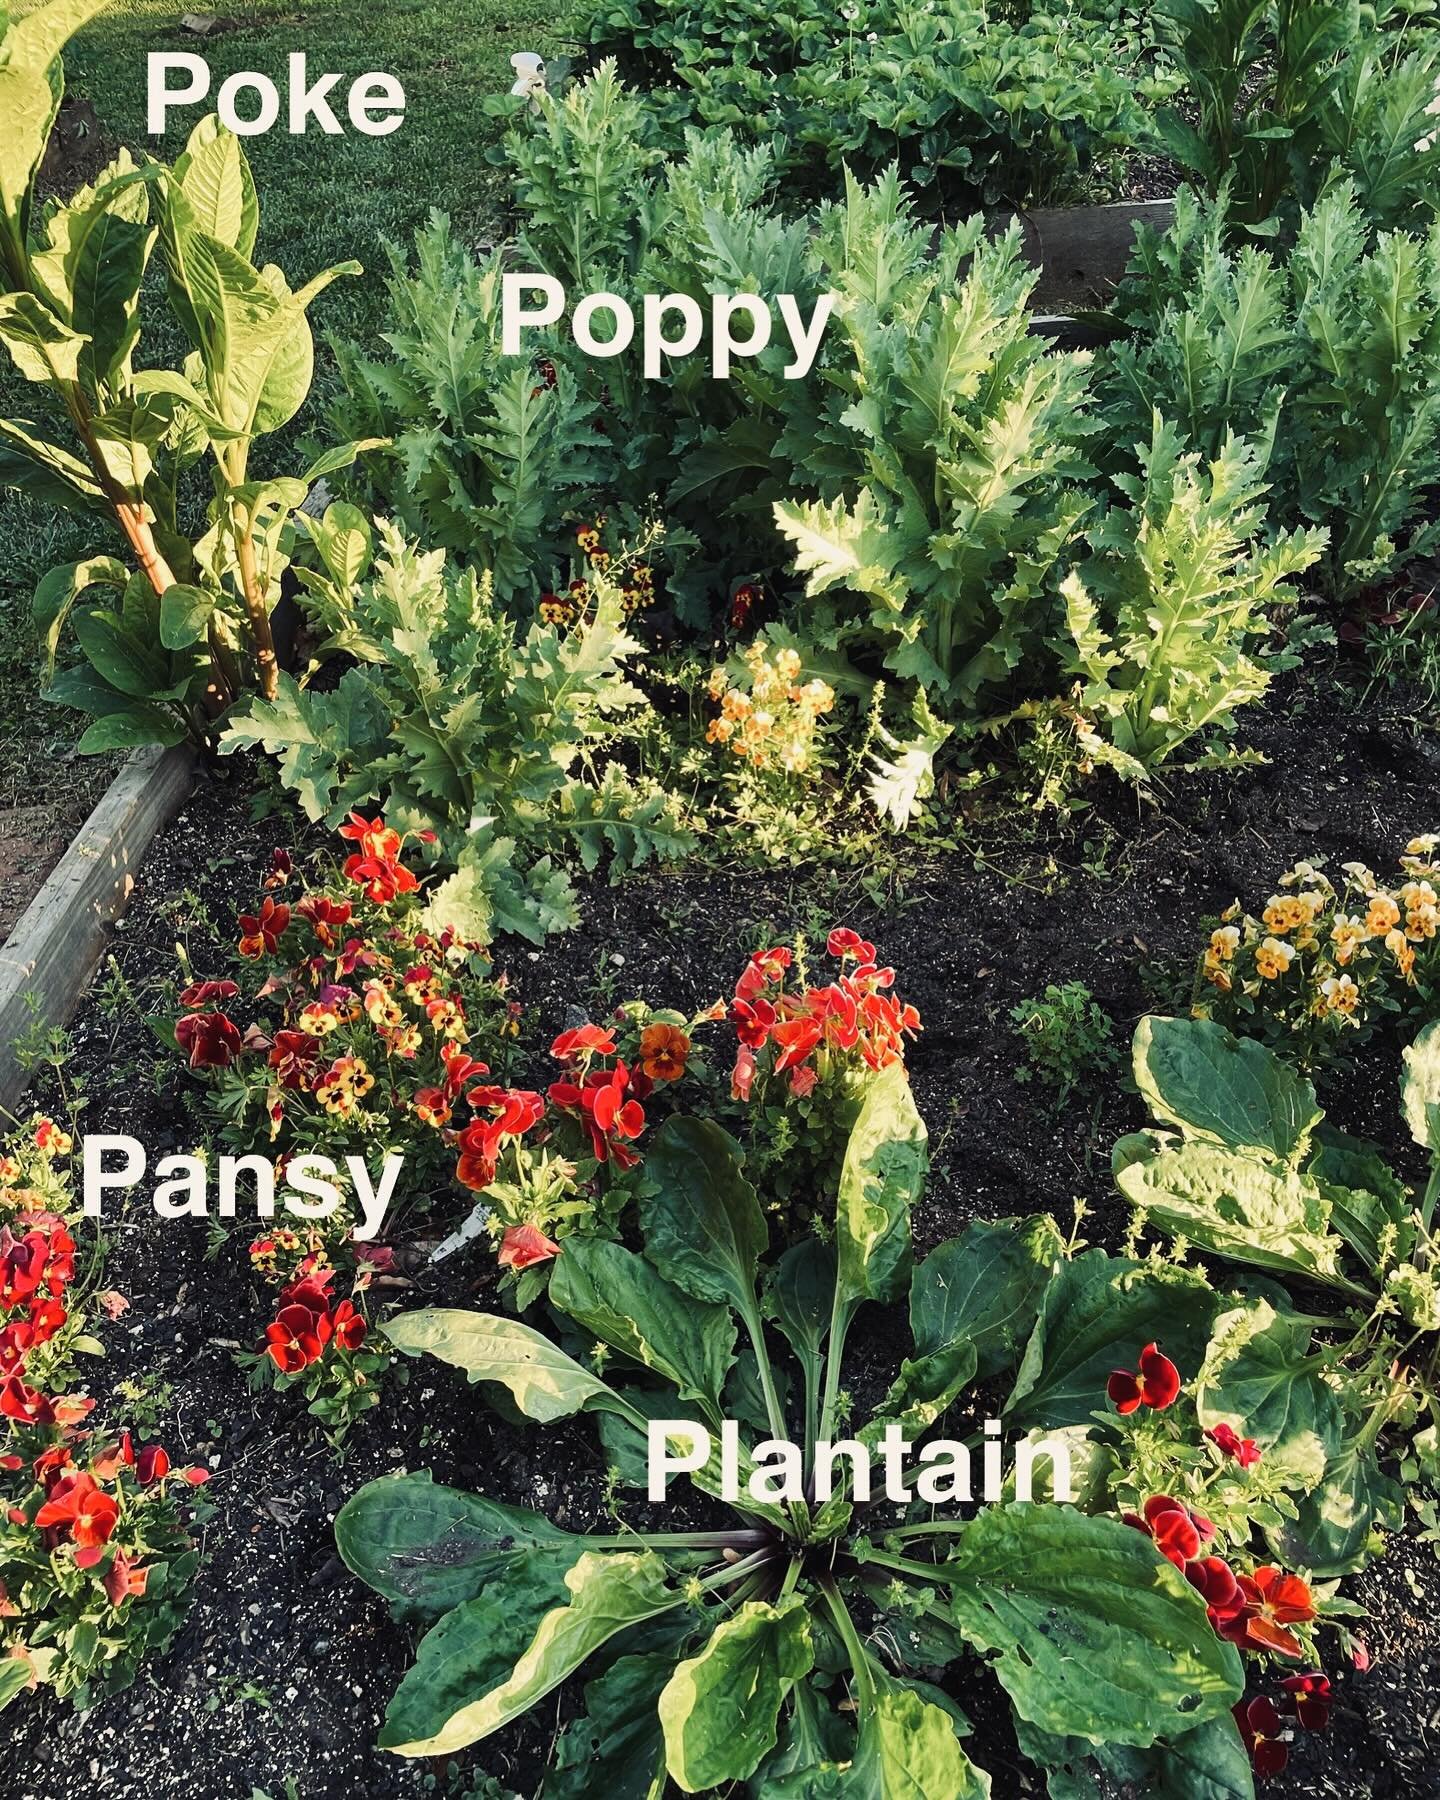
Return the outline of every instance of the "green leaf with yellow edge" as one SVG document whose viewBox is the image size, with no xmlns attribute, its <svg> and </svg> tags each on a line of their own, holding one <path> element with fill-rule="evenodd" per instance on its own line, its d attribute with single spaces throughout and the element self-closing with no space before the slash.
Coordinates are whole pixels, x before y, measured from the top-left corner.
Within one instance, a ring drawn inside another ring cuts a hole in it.
<svg viewBox="0 0 1440 1800">
<path fill-rule="evenodd" d="M 928 1164 L 926 1128 L 915 1106 L 904 1064 L 896 1061 L 870 1080 L 860 1113 L 847 1144 L 840 1177 L 836 1211 L 837 1282 L 841 1301 L 851 1308 L 866 1298 L 884 1303 L 900 1299 L 907 1289 L 911 1270 L 911 1212 L 922 1191 Z"/>
<path fill-rule="evenodd" d="M 609 1386 L 537 1331 L 517 1320 L 463 1309 L 434 1308 L 408 1312 L 386 1322 L 386 1335 L 392 1346 L 409 1355 L 427 1353 L 466 1372 L 472 1382 L 492 1382 L 504 1387 L 527 1418 L 544 1423 L 571 1416 L 585 1407 L 616 1410 L 644 1430 L 644 1422 Z"/>
<path fill-rule="evenodd" d="M 776 1605 L 750 1601 L 717 1626 L 700 1653 L 678 1664 L 658 1703 L 670 1776 L 684 1792 L 695 1793 L 750 1777 L 777 1742 L 780 1709 L 790 1689 L 810 1671 L 814 1660 L 808 1611 L 803 1597 L 794 1593 Z"/>
<path fill-rule="evenodd" d="M 378 1741 L 381 1747 L 411 1758 L 450 1755 L 503 1727 L 551 1692 L 615 1635 L 686 1603 L 669 1585 L 665 1563 L 652 1552 L 585 1553 L 563 1574 L 564 1598 L 531 1625 L 549 1570 L 537 1581 L 512 1579 L 454 1610 L 422 1641 L 417 1661 L 397 1690 Z"/>
</svg>

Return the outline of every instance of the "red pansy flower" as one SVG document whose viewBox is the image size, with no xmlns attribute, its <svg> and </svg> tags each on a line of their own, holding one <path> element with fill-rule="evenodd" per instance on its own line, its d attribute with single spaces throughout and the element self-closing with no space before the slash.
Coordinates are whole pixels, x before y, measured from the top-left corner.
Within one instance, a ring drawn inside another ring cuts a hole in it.
<svg viewBox="0 0 1440 1800">
<path fill-rule="evenodd" d="M 1281 1737 L 1283 1726 L 1278 1711 L 1268 1698 L 1261 1696 L 1247 1702 L 1240 1702 L 1232 1709 L 1255 1773 L 1263 1777 L 1276 1775 L 1284 1769 L 1288 1760 L 1288 1749 Z"/>
<path fill-rule="evenodd" d="M 242 933 L 237 952 L 247 960 L 254 960 L 267 953 L 274 954 L 280 939 L 289 926 L 291 914 L 289 906 L 278 904 L 267 895 L 258 915 L 241 915 L 238 922 Z"/>
<path fill-rule="evenodd" d="M 178 997 L 180 1006 L 187 1010 L 198 1010 L 234 998 L 239 992 L 238 985 L 231 980 L 210 979 L 195 982 L 183 989 Z"/>
<path fill-rule="evenodd" d="M 1107 1393 L 1121 1414 L 1131 1414 L 1143 1405 L 1159 1410 L 1170 1406 L 1180 1394 L 1181 1384 L 1177 1367 L 1151 1342 L 1140 1353 L 1138 1372 L 1119 1370 L 1112 1373 L 1107 1384 Z"/>
<path fill-rule="evenodd" d="M 118 1504 L 113 1497 L 103 1492 L 90 1474 L 82 1473 L 63 1479 L 36 1515 L 35 1524 L 42 1529 L 55 1529 L 66 1533 L 79 1549 L 103 1546 L 109 1540 L 119 1516 Z"/>
<path fill-rule="evenodd" d="M 222 1013 L 190 1013 L 177 1021 L 174 1030 L 177 1045 L 188 1055 L 190 1068 L 225 1068 L 230 1066 L 243 1047 L 242 1035 L 232 1021 Z"/>
<path fill-rule="evenodd" d="M 1322 1672 L 1290 1676 L 1280 1683 L 1286 1698 L 1278 1703 L 1283 1710 L 1292 1711 L 1304 1729 L 1315 1732 L 1325 1730 L 1329 1724 L 1333 1701 L 1333 1695 L 1329 1678 Z"/>
<path fill-rule="evenodd" d="M 1248 1468 L 1260 1462 L 1262 1454 L 1254 1438 L 1240 1438 L 1231 1425 L 1223 1422 L 1215 1428 L 1206 1430 L 1205 1435 L 1227 1456 L 1238 1462 L 1242 1468 Z"/>
</svg>

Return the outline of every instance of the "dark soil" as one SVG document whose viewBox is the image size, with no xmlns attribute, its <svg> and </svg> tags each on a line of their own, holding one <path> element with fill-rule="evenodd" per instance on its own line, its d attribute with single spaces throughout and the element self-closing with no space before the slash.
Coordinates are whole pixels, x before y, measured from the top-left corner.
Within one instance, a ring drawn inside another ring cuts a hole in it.
<svg viewBox="0 0 1440 1800">
<path fill-rule="evenodd" d="M 970 848 L 913 864 L 885 895 L 867 895 L 856 871 L 679 872 L 590 887 L 580 930 L 537 951 L 502 945 L 536 1045 L 593 1002 L 597 970 L 625 994 L 692 1009 L 728 990 L 757 933 L 844 921 L 876 939 L 926 1026 L 910 1057 L 916 1094 L 932 1135 L 935 1173 L 914 1225 L 924 1251 L 972 1219 L 1090 1203 L 1084 1236 L 1114 1246 L 1126 1220 L 1108 1179 L 1109 1144 L 1142 1121 L 1138 1101 L 1113 1077 L 1056 1112 L 1041 1090 L 1017 1083 L 1009 1007 L 1053 981 L 1086 981 L 1126 1036 L 1135 1018 L 1174 999 L 1203 918 L 1239 895 L 1258 901 L 1296 858 L 1390 866 L 1407 838 L 1437 824 L 1440 742 L 1395 706 L 1358 718 L 1340 690 L 1289 683 L 1252 716 L 1249 738 L 1272 758 L 1268 767 L 1186 781 L 1157 809 L 1109 787 L 1076 823 L 984 815 L 983 801 L 967 795 L 954 827 Z M 177 1454 L 210 1462 L 214 1506 L 192 1613 L 168 1657 L 149 1665 L 138 1686 L 80 1717 L 42 1697 L 21 1701 L 7 1716 L 6 1791 L 21 1800 L 263 1796 L 397 1795 L 460 1792 L 484 1770 L 528 1800 L 574 1692 L 483 1746 L 461 1772 L 407 1765 L 370 1748 L 387 1699 L 410 1657 L 413 1638 L 337 1561 L 330 1527 L 339 1504 L 377 1472 L 432 1467 L 437 1478 L 542 1507 L 555 1521 L 582 1530 L 600 1518 L 603 1460 L 587 1426 L 516 1430 L 483 1407 L 451 1371 L 423 1364 L 363 1422 L 342 1465 L 286 1399 L 248 1394 L 231 1352 L 260 1333 L 263 1301 L 245 1271 L 242 1233 L 210 1259 L 203 1227 L 158 1224 L 140 1208 L 112 1226 L 107 1281 L 129 1296 L 96 1394 L 129 1377 L 157 1396 L 159 1434 Z M 1439 1792 L 1432 1745 L 1440 1680 L 1440 1575 L 1431 1548 L 1399 1536 L 1386 1557 L 1346 1588 L 1371 1614 L 1360 1627 L 1371 1667 L 1358 1674 L 1329 1646 L 1341 1705 L 1329 1734 L 1301 1741 L 1269 1795 L 1422 1800 Z M 250 771 L 227 763 L 151 850 L 115 947 L 116 964 L 142 1007 L 148 981 L 172 972 L 175 938 L 229 927 L 285 830 L 281 819 L 249 822 Z M 76 1022 L 67 1079 L 86 1083 L 85 1129 L 137 1134 L 153 1154 L 194 1141 L 177 1076 L 154 1069 L 154 1039 L 110 972 Z M 1043 1780 L 1018 1757 L 998 1687 L 973 1664 L 957 1670 L 953 1690 L 977 1724 L 970 1748 L 1001 1796 L 1043 1794 Z M 1324 1094 L 1334 1116 L 1399 1148 L 1393 1127 L 1397 1045 L 1373 1043 L 1354 1077 Z M 485 1251 L 447 1263 L 438 1292 L 454 1303 L 488 1304 L 494 1277 Z M 856 1339 L 861 1384 L 904 1349 L 872 1333 Z M 123 1402 L 101 1401 L 119 1423 Z"/>
</svg>

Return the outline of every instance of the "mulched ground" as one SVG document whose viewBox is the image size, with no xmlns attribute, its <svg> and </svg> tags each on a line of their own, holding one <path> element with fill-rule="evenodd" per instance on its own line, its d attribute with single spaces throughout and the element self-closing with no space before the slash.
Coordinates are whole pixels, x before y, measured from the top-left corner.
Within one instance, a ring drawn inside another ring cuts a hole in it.
<svg viewBox="0 0 1440 1800">
<path fill-rule="evenodd" d="M 1067 1220 L 1076 1195 L 1092 1204 L 1085 1236 L 1114 1246 L 1125 1223 L 1108 1178 L 1109 1144 L 1142 1121 L 1138 1101 L 1114 1079 L 1055 1113 L 1035 1087 L 1018 1084 L 1008 1008 L 1052 980 L 1083 979 L 1127 1032 L 1194 951 L 1198 920 L 1238 895 L 1259 901 L 1293 859 L 1364 860 L 1386 869 L 1406 839 L 1440 821 L 1440 742 L 1396 704 L 1359 719 L 1336 688 L 1288 682 L 1246 725 L 1270 767 L 1182 782 L 1158 810 L 1112 788 L 1076 823 L 972 814 L 956 821 L 969 849 L 914 866 L 881 903 L 864 898 L 852 871 L 683 872 L 590 887 L 580 930 L 540 950 L 501 946 L 538 1046 L 592 1000 L 598 970 L 625 993 L 691 1009 L 729 989 L 757 928 L 847 922 L 876 939 L 926 1023 L 910 1058 L 917 1097 L 933 1137 L 935 1175 L 914 1223 L 922 1250 L 959 1231 L 967 1220 L 1049 1208 Z M 130 1298 L 131 1312 L 105 1332 L 111 1349 L 97 1395 L 126 1377 L 143 1383 L 156 1404 L 156 1436 L 215 1469 L 204 1567 L 189 1620 L 168 1657 L 149 1666 L 136 1687 L 80 1717 L 41 1697 L 7 1712 L 6 1790 L 21 1800 L 284 1796 L 459 1794 L 485 1770 L 526 1799 L 536 1794 L 553 1730 L 574 1705 L 568 1689 L 459 1769 L 413 1767 L 370 1748 L 387 1699 L 408 1661 L 413 1638 L 336 1560 L 331 1529 L 336 1508 L 364 1481 L 389 1469 L 431 1467 L 437 1478 L 539 1505 L 558 1522 L 581 1530 L 599 1518 L 603 1464 L 588 1426 L 516 1431 L 481 1406 L 458 1375 L 424 1364 L 359 1427 L 349 1459 L 339 1465 L 297 1409 L 272 1395 L 249 1396 L 231 1350 L 258 1335 L 265 1318 L 243 1262 L 244 1232 L 212 1255 L 203 1226 L 158 1226 L 146 1206 L 113 1226 L 107 1280 Z M 1384 1560 L 1346 1587 L 1371 1613 L 1361 1630 L 1372 1661 L 1365 1676 L 1334 1664 L 1341 1705 L 1329 1735 L 1297 1744 L 1289 1772 L 1266 1792 L 1344 1800 L 1422 1800 L 1437 1793 L 1433 1748 L 1440 1683 L 1440 1571 L 1429 1546 L 1401 1537 Z M 288 828 L 281 817 L 250 823 L 247 770 L 226 763 L 152 849 L 115 947 L 116 964 L 143 1008 L 146 981 L 171 970 L 175 938 L 209 918 L 224 932 Z M 76 1023 L 68 1076 L 88 1085 L 87 1131 L 127 1130 L 158 1154 L 194 1141 L 179 1080 L 154 1066 L 153 1038 L 110 970 Z M 1043 1794 L 1043 1782 L 1019 1759 L 994 1682 L 962 1668 L 953 1689 L 977 1723 L 971 1750 L 1003 1796 Z M 1355 1079 L 1325 1097 L 1338 1121 L 1399 1146 L 1394 1132 L 1396 1045 L 1369 1049 Z M 490 1304 L 489 1256 L 449 1263 L 434 1295 L 453 1303 Z M 901 1345 L 881 1343 L 871 1330 L 855 1338 L 860 1384 L 890 1368 Z"/>
</svg>

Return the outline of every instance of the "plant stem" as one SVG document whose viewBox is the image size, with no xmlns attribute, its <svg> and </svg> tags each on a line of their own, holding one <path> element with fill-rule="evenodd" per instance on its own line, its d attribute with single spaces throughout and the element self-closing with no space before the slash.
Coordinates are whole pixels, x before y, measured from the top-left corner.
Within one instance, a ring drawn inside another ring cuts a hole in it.
<svg viewBox="0 0 1440 1800">
<path fill-rule="evenodd" d="M 827 1573 L 819 1578 L 819 1584 L 835 1627 L 850 1657 L 855 1675 L 858 1701 L 862 1710 L 872 1705 L 875 1698 L 875 1683 L 868 1656 L 834 1578 Z"/>
<path fill-rule="evenodd" d="M 252 513 L 232 511 L 232 530 L 243 600 L 255 648 L 258 683 L 262 697 L 272 701 L 278 694 L 278 666 L 266 597 L 260 586 L 253 539 L 254 519 Z"/>
<path fill-rule="evenodd" d="M 933 1520 L 903 1527 L 884 1533 L 888 1540 L 907 1541 L 911 1539 L 934 1536 L 959 1535 L 966 1529 L 966 1522 L 959 1520 Z"/>
</svg>

